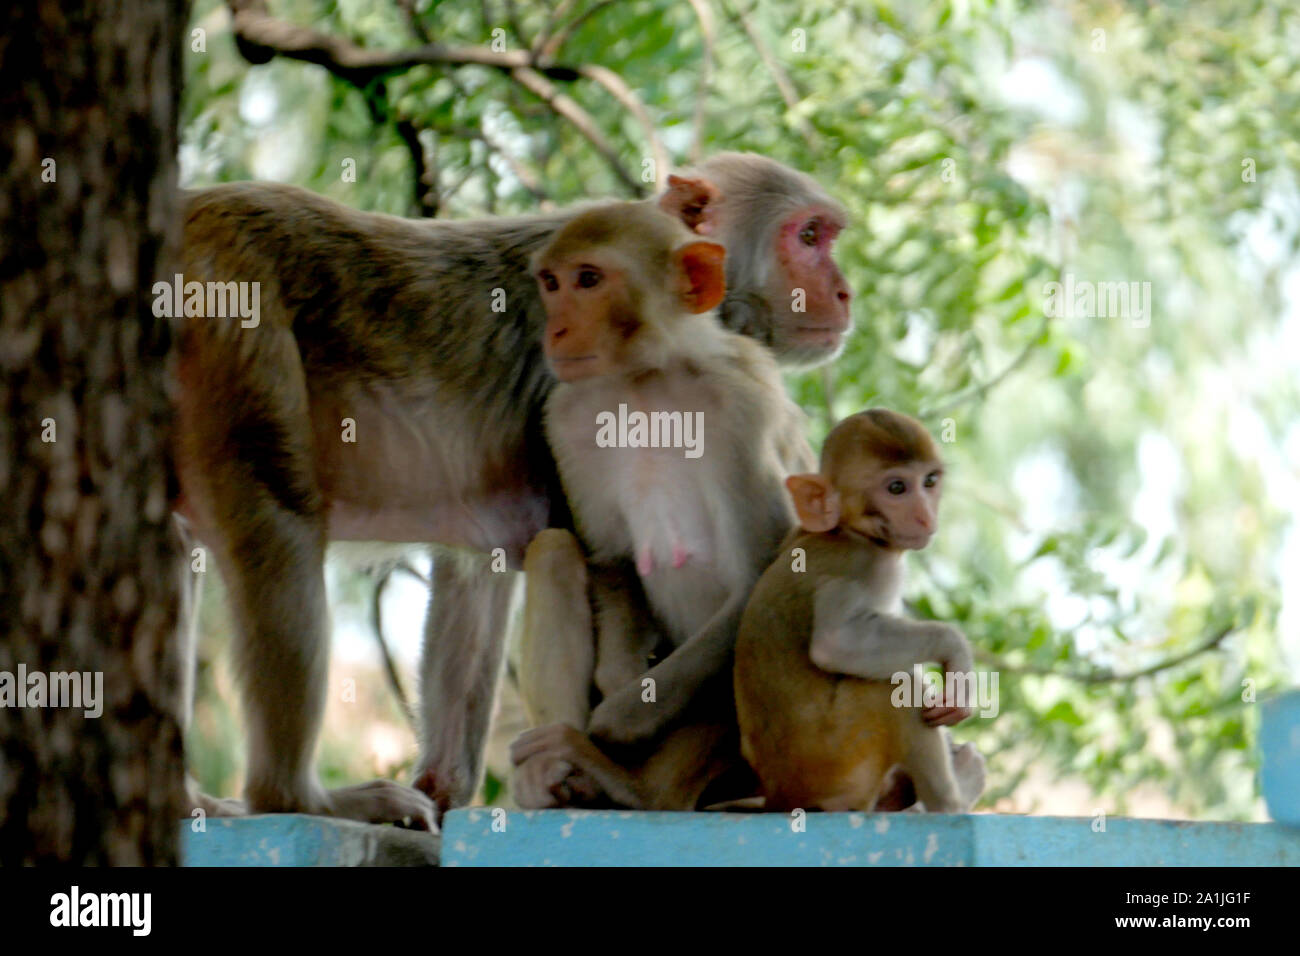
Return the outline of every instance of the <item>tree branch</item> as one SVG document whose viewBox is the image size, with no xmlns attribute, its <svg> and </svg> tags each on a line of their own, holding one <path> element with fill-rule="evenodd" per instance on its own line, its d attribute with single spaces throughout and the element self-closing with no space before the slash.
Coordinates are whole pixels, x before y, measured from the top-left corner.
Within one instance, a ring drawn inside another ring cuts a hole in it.
<svg viewBox="0 0 1300 956">
<path fill-rule="evenodd" d="M 241 52 L 251 63 L 265 63 L 277 55 L 321 66 L 361 88 L 378 78 L 422 65 L 478 65 L 510 71 L 520 67 L 533 67 L 556 80 L 573 80 L 578 74 L 573 68 L 536 62 L 529 52 L 521 50 L 495 52 L 486 47 L 455 47 L 433 42 L 407 50 L 377 50 L 362 48 L 345 39 L 307 27 L 289 23 L 270 16 L 266 11 L 265 0 L 228 0 L 237 42 Z"/>
<path fill-rule="evenodd" d="M 557 90 L 549 79 L 570 81 L 582 74 L 574 68 L 535 62 L 536 58 L 528 50 L 495 52 L 485 47 L 450 47 L 435 42 L 412 50 L 366 50 L 344 39 L 276 19 L 266 13 L 265 0 L 228 0 L 239 50 L 251 63 L 265 63 L 277 55 L 319 65 L 363 90 L 378 78 L 421 65 L 479 65 L 500 69 L 543 101 L 552 111 L 572 124 L 602 157 L 632 194 L 639 197 L 645 193 L 641 184 L 628 173 L 611 143 L 601 132 L 594 119 L 574 100 Z"/>
<path fill-rule="evenodd" d="M 998 386 L 1028 360 L 1037 347 L 1041 345 L 1041 341 L 1048 328 L 1050 319 L 1044 319 L 1039 329 L 1017 356 L 1005 367 L 990 379 L 973 387 L 935 406 L 923 409 L 918 416 L 923 419 L 931 418 L 952 411 L 971 400 L 982 399 L 994 388 Z"/>
<path fill-rule="evenodd" d="M 638 198 L 644 195 L 642 184 L 632 177 L 623 166 L 616 150 L 600 131 L 592 117 L 570 97 L 558 91 L 546 77 L 531 68 L 520 68 L 511 71 L 510 75 L 515 81 L 538 97 L 558 115 L 568 120 L 605 160 L 620 181 Z"/>
<path fill-rule="evenodd" d="M 406 720 L 418 737 L 419 730 L 406 692 L 384 636 L 382 618 L 382 596 L 394 571 L 401 568 L 415 574 L 423 580 L 422 576 L 403 563 L 385 570 L 379 578 L 372 592 L 371 609 L 372 628 L 378 645 L 387 680 L 397 699 Z"/>
<path fill-rule="evenodd" d="M 412 158 L 413 168 L 413 188 L 414 208 L 419 216 L 429 218 L 437 217 L 439 210 L 439 199 L 437 191 L 429 181 L 429 171 L 423 146 L 419 139 L 418 130 L 410 119 L 399 119 L 395 124 L 398 134 L 406 144 Z"/>
<path fill-rule="evenodd" d="M 793 114 L 802 98 L 781 63 L 772 52 L 750 21 L 747 13 L 737 8 L 729 9 L 729 15 L 744 31 L 770 74 L 788 110 Z M 815 148 L 817 137 L 811 125 L 802 117 L 794 115 L 792 120 L 810 148 Z"/>
<path fill-rule="evenodd" d="M 648 143 L 658 176 L 664 176 L 670 167 L 670 159 L 667 151 L 658 135 L 654 122 L 648 110 L 636 94 L 620 75 L 605 67 L 593 64 L 579 67 L 579 73 L 605 88 L 637 121 L 641 126 Z"/>
<path fill-rule="evenodd" d="M 715 23 L 712 9 L 705 0 L 688 0 L 699 22 L 702 38 L 702 54 L 693 121 L 692 143 L 689 154 L 692 162 L 697 163 L 701 160 L 706 116 L 706 102 L 708 97 L 714 61 Z"/>
<path fill-rule="evenodd" d="M 457 125 L 435 127 L 435 130 L 460 139 L 478 139 L 494 154 L 500 157 L 510 168 L 511 172 L 537 201 L 543 205 L 550 202 L 550 195 L 542 186 L 536 172 L 510 153 L 502 146 L 481 129 Z"/>
<path fill-rule="evenodd" d="M 547 15 L 546 20 L 542 28 L 534 39 L 532 50 L 534 55 L 539 57 L 543 55 L 555 28 L 558 22 L 566 15 L 573 4 L 575 0 L 560 0 Z"/>
<path fill-rule="evenodd" d="M 1019 667 L 1010 665 L 997 655 L 976 649 L 975 657 L 990 663 L 997 670 L 1015 674 L 1059 677 L 1085 684 L 1122 683 L 1131 682 L 1177 666 L 1201 654 L 1213 649 L 1238 629 L 1236 624 L 1223 627 L 1211 634 L 1189 650 L 1135 671 L 1117 672 L 1107 668 L 1096 668 L 1086 671 L 1072 671 L 1056 667 L 1043 667 L 1028 665 Z"/>
<path fill-rule="evenodd" d="M 554 33 L 552 37 L 541 46 L 541 54 L 543 58 L 553 57 L 564 44 L 572 33 L 585 22 L 599 12 L 600 12 L 619 0 L 601 0 Z"/>
</svg>

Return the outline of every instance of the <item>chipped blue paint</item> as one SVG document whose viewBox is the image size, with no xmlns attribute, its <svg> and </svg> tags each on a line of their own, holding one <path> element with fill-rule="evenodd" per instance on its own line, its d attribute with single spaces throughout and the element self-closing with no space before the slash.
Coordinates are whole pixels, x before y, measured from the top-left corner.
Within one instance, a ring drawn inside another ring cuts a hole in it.
<svg viewBox="0 0 1300 956">
<path fill-rule="evenodd" d="M 185 866 L 337 866 L 436 865 L 438 857 L 438 837 L 413 831 L 299 814 L 272 814 L 238 818 L 207 818 L 203 832 L 193 832 L 192 821 L 182 822 L 182 858 Z"/>
<path fill-rule="evenodd" d="M 486 809 L 455 810 L 444 821 L 443 866 L 960 866 L 1005 865 L 1188 866 L 1300 865 L 1300 830 L 1273 824 L 1194 823 L 1110 817 L 1100 833 L 1091 818 L 1022 817 L 987 814 L 962 815 L 823 813 L 807 814 L 803 833 L 792 830 L 790 816 L 774 814 L 640 813 L 605 811 L 510 811 L 504 816 L 505 830 L 493 831 L 493 815 Z"/>
<path fill-rule="evenodd" d="M 1271 815 L 1278 822 L 1300 825 L 1300 691 L 1292 691 L 1264 702 L 1261 721 L 1260 740 L 1262 763 L 1260 784 Z"/>
</svg>

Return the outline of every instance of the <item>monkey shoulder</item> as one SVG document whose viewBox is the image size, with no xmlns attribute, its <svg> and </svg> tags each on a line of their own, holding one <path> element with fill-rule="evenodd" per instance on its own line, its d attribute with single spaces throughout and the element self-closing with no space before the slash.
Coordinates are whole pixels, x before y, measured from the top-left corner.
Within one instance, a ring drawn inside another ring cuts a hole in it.
<svg viewBox="0 0 1300 956">
<path fill-rule="evenodd" d="M 808 418 L 800 407 L 788 396 L 779 367 L 770 351 L 747 336 L 727 331 L 725 335 L 725 360 L 717 363 L 721 409 L 730 419 L 729 423 L 761 450 L 758 454 L 773 454 L 785 473 L 811 470 L 815 465 L 815 458 L 806 437 Z"/>
<path fill-rule="evenodd" d="M 769 566 L 764 570 L 754 588 L 742 617 L 741 634 L 743 642 L 771 650 L 806 655 L 811 630 L 816 584 L 801 568 L 793 549 L 799 547 L 797 538 L 790 547 L 784 545 Z"/>
</svg>

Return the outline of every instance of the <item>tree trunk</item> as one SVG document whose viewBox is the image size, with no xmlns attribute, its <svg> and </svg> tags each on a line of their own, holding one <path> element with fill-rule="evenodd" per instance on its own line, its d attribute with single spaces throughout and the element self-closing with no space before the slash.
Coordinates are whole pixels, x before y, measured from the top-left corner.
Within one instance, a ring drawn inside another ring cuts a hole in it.
<svg viewBox="0 0 1300 956">
<path fill-rule="evenodd" d="M 142 0 L 66 4 L 55 0 L 12 0 L 0 14 L 0 311 L 0 864 L 55 862 L 107 865 L 176 863 L 183 794 L 182 742 L 177 716 L 179 677 L 175 640 L 179 556 L 169 521 L 173 489 L 165 363 L 171 336 L 169 320 L 153 318 L 150 291 L 155 280 L 169 277 L 177 223 L 176 132 L 183 35 L 189 4 Z M 54 679 L 41 707 L 40 676 L 82 674 L 82 691 L 94 697 L 95 674 L 101 675 L 100 716 L 86 697 L 76 706 L 53 706 Z"/>
</svg>

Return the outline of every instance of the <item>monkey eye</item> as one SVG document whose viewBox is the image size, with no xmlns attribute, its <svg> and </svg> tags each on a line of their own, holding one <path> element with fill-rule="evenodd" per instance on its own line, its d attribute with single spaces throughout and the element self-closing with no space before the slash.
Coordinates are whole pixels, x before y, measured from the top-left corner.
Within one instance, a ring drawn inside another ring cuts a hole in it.
<svg viewBox="0 0 1300 956">
<path fill-rule="evenodd" d="M 819 224 L 816 220 L 812 220 L 805 224 L 799 233 L 799 238 L 805 245 L 814 246 L 817 244 L 819 237 Z"/>
<path fill-rule="evenodd" d="M 906 483 L 900 479 L 895 479 L 888 484 L 887 489 L 890 494 L 895 496 L 904 494 L 906 490 Z"/>
<path fill-rule="evenodd" d="M 544 270 L 538 273 L 537 278 L 543 286 L 546 291 L 554 292 L 558 290 L 559 284 L 554 274 L 549 270 Z"/>
<path fill-rule="evenodd" d="M 579 271 L 577 278 L 577 285 L 581 288 L 587 289 L 595 287 L 602 280 L 602 275 L 599 270 L 588 268 L 584 268 Z"/>
<path fill-rule="evenodd" d="M 924 480 L 924 486 L 928 488 L 936 486 L 939 482 L 940 474 L 937 472 L 932 472 L 927 474 Z"/>
</svg>

